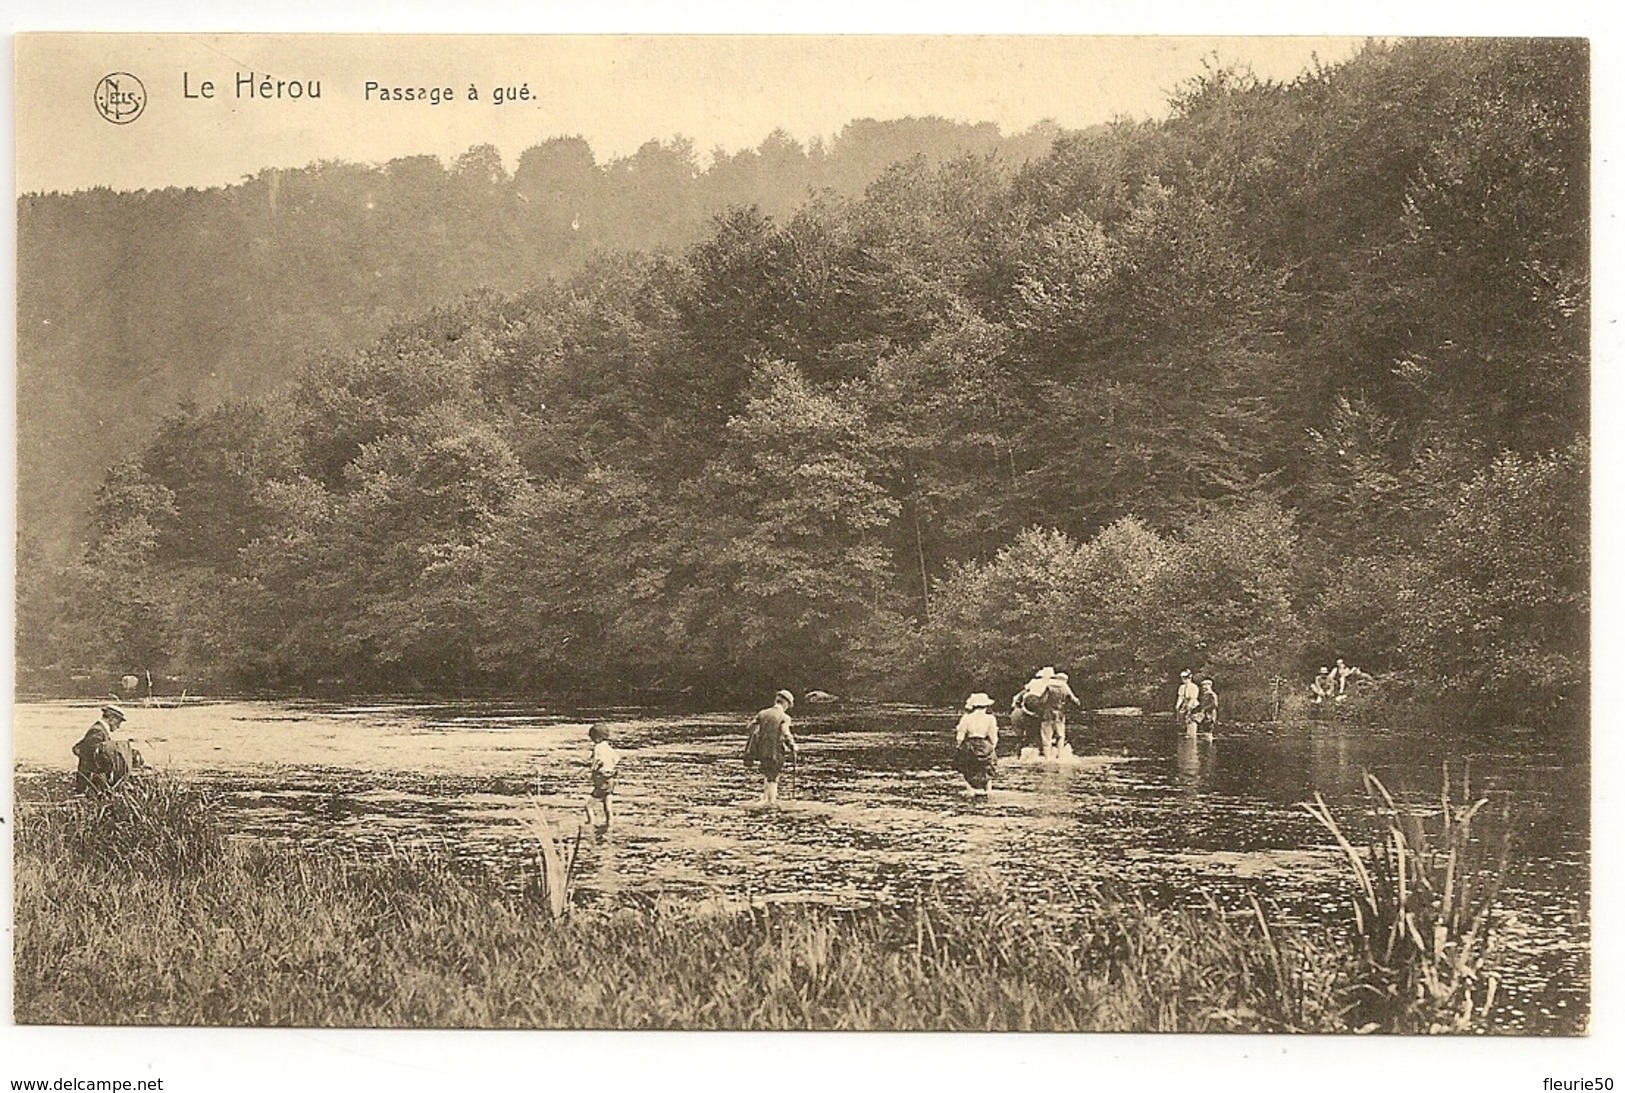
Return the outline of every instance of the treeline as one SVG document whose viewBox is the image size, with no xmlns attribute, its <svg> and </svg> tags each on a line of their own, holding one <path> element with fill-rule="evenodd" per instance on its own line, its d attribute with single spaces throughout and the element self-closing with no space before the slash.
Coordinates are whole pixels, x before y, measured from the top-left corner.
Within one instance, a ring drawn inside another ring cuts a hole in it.
<svg viewBox="0 0 1625 1093">
<path fill-rule="evenodd" d="M 1583 716 L 1588 654 L 1588 87 L 1585 43 L 1553 40 L 1383 43 L 1284 85 L 1216 71 L 1181 91 L 1167 120 L 1066 136 L 1018 170 L 989 155 L 896 164 L 856 198 L 823 197 L 780 217 L 736 207 L 680 255 L 628 254 L 519 296 L 477 294 L 392 330 L 365 350 L 318 359 L 273 396 L 173 414 L 142 454 L 107 476 L 83 559 L 20 592 L 19 653 L 24 664 L 158 665 L 242 687 L 561 688 L 619 695 L 788 685 L 892 696 L 1011 687 L 1038 663 L 1067 664 L 1091 701 L 1143 699 L 1184 664 L 1244 686 L 1342 655 L 1413 693 L 1448 697 L 1476 717 Z"/>
<path fill-rule="evenodd" d="M 397 322 L 482 287 L 516 293 L 550 277 L 569 276 L 602 251 L 680 249 L 707 236 L 710 219 L 737 204 L 756 205 L 771 215 L 788 215 L 817 192 L 856 197 L 892 163 L 918 155 L 935 164 L 963 154 L 989 155 L 1014 166 L 1045 154 L 1060 130 L 1046 123 L 1020 134 L 935 118 L 854 121 L 828 142 L 800 143 L 777 131 L 752 150 L 712 152 L 706 167 L 688 139 L 652 140 L 630 155 L 601 162 L 579 136 L 548 139 L 522 153 L 511 175 L 494 146 L 473 147 L 450 164 L 424 154 L 375 166 L 331 161 L 296 170 L 266 169 L 234 186 L 127 193 L 108 190 L 27 195 L 18 200 L 20 523 L 56 558 L 83 538 L 85 512 L 105 468 L 139 450 L 185 396 L 203 405 L 267 393 L 303 361 L 320 352 L 361 347 Z"/>
</svg>

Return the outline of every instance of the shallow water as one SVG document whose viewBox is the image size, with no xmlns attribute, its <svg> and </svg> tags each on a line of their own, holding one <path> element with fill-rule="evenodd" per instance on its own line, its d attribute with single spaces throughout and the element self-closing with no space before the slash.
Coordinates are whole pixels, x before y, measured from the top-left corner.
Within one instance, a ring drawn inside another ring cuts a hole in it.
<svg viewBox="0 0 1625 1093">
<path fill-rule="evenodd" d="M 846 906 L 909 901 L 932 887 L 951 900 L 967 881 L 1064 908 L 1090 887 L 1116 888 L 1168 906 L 1207 902 L 1241 910 L 1255 894 L 1279 921 L 1343 923 L 1350 917 L 1350 891 L 1330 838 L 1297 804 L 1320 793 L 1349 828 L 1365 814 L 1362 772 L 1370 769 L 1398 796 L 1435 801 L 1446 761 L 1457 785 L 1468 770 L 1474 793 L 1510 807 L 1517 849 L 1499 932 L 1508 948 L 1498 1007 L 1502 1025 L 1533 1033 L 1583 1030 L 1589 1014 L 1589 778 L 1585 754 L 1563 754 L 1522 738 L 1510 746 L 1429 734 L 1383 733 L 1340 723 L 1228 726 L 1217 740 L 1186 740 L 1158 718 L 1096 717 L 1072 726 L 1076 758 L 1061 763 L 1003 758 L 990 800 L 968 801 L 950 765 L 954 712 L 897 707 L 812 712 L 796 718 L 803 758 L 780 784 L 784 807 L 771 813 L 748 808 L 761 786 L 739 759 L 746 715 L 660 716 L 629 710 L 561 713 L 495 705 L 318 706 L 220 703 L 133 711 L 129 731 L 152 764 L 216 786 L 245 838 L 335 845 L 366 854 L 421 843 L 444 847 L 464 863 L 518 885 L 535 852 L 525 821 L 540 815 L 572 835 L 584 822 L 589 716 L 609 725 L 623 754 L 611 837 L 599 842 L 588 829 L 579 843 L 578 899 L 636 901 L 662 896 L 812 900 Z M 15 759 L 23 777 L 72 769 L 68 749 L 95 715 L 83 705 L 27 704 L 16 707 Z"/>
</svg>

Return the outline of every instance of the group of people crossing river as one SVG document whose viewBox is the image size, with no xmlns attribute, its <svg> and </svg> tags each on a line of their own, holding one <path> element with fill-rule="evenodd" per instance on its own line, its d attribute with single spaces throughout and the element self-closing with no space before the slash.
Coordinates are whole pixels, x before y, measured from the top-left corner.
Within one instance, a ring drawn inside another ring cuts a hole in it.
<svg viewBox="0 0 1625 1093">
<path fill-rule="evenodd" d="M 1024 757 L 1060 760 L 1073 755 L 1067 740 L 1068 708 L 1083 708 L 1065 673 L 1048 666 L 1039 669 L 1010 702 L 1010 718 Z M 772 808 L 778 806 L 780 777 L 793 768 L 800 753 L 789 713 L 796 703 L 792 691 L 778 690 L 771 705 L 759 711 L 748 723 L 742 757 L 747 765 L 756 765 L 764 783 L 757 807 Z M 987 797 L 998 766 L 999 720 L 992 711 L 997 702 L 985 692 L 970 694 L 955 728 L 954 768 L 964 779 L 971 796 Z M 593 790 L 587 811 L 600 837 L 607 832 L 611 823 L 614 771 L 618 759 L 603 725 L 593 725 L 588 733 L 593 745 L 592 770 Z M 1217 721 L 1217 699 L 1210 680 L 1205 680 L 1197 706 L 1210 728 Z"/>
<path fill-rule="evenodd" d="M 1064 760 L 1073 756 L 1066 729 L 1069 711 L 1083 707 L 1065 672 L 1044 665 L 1010 698 L 1008 721 L 1022 759 Z M 962 776 L 971 796 L 987 796 L 998 768 L 1001 733 L 995 698 L 980 690 L 968 696 L 954 730 L 953 769 Z M 778 690 L 771 705 L 758 712 L 748 723 L 743 759 L 756 766 L 764 783 L 759 805 L 771 807 L 778 803 L 780 776 L 793 769 L 799 752 L 789 713 L 796 703 L 792 691 Z M 132 769 L 142 766 L 140 753 L 114 735 L 127 717 L 117 703 L 101 706 L 102 716 L 73 748 L 77 762 L 77 787 L 80 792 L 109 792 L 128 778 Z M 1219 721 L 1219 698 L 1212 678 L 1197 679 L 1188 668 L 1179 672 L 1173 710 L 1176 723 L 1187 736 L 1213 736 Z M 612 821 L 612 800 L 620 755 L 611 742 L 608 727 L 601 724 L 590 727 L 592 788 L 587 812 L 599 834 L 607 833 Z M 1337 657 L 1334 667 L 1322 667 L 1311 685 L 1311 706 L 1334 705 L 1353 693 L 1355 683 L 1366 683 L 1371 677 Z M 833 700 L 822 692 L 808 692 L 816 700 Z"/>
<path fill-rule="evenodd" d="M 1064 760 L 1073 756 L 1067 737 L 1068 710 L 1083 707 L 1066 674 L 1046 665 L 1011 697 L 1009 719 L 1022 758 Z M 743 759 L 756 766 L 764 783 L 758 805 L 772 808 L 779 803 L 779 779 L 788 770 L 793 771 L 799 751 L 790 714 L 796 699 L 791 691 L 778 690 L 771 705 L 758 712 L 748 723 Z M 76 783 L 79 793 L 111 793 L 142 763 L 140 753 L 114 735 L 127 718 L 123 709 L 114 703 L 101 707 L 102 716 L 73 749 L 78 762 Z M 969 695 L 954 730 L 954 769 L 964 778 L 968 794 L 988 796 L 999 760 L 1000 727 L 993 698 L 984 691 Z M 588 818 L 600 836 L 607 834 L 613 821 L 613 799 L 620 760 L 607 725 L 594 723 L 587 732 L 591 745 L 591 791 L 587 807 Z M 1174 713 L 1189 733 L 1212 733 L 1218 721 L 1218 701 L 1211 678 L 1194 685 L 1190 670 L 1182 671 Z"/>
<path fill-rule="evenodd" d="M 1044 665 L 1009 700 L 1008 722 L 1016 756 L 1029 761 L 1067 761 L 1074 755 L 1068 736 L 1068 714 L 1084 708 L 1066 673 Z M 988 797 L 999 766 L 1001 729 L 996 700 L 984 690 L 968 695 L 954 727 L 952 767 L 963 779 L 968 796 Z M 790 690 L 778 690 L 771 704 L 755 714 L 747 724 L 743 760 L 757 769 L 763 782 L 758 807 L 778 806 L 780 777 L 794 772 L 799 750 L 790 712 L 797 701 Z M 127 718 L 124 709 L 114 702 L 100 707 L 101 717 L 72 749 L 77 760 L 76 785 L 78 792 L 99 795 L 114 792 L 143 764 L 140 752 L 117 734 Z M 609 725 L 593 724 L 588 733 L 592 745 L 588 818 L 600 836 L 607 835 L 613 820 L 613 799 L 621 755 L 612 743 Z M 1189 668 L 1179 671 L 1172 712 L 1182 735 L 1213 737 L 1219 722 L 1220 701 L 1212 678 L 1197 678 Z M 1329 712 L 1355 691 L 1355 684 L 1368 685 L 1371 677 L 1337 657 L 1334 667 L 1322 667 L 1310 688 L 1312 716 L 1320 704 Z M 814 702 L 835 700 L 833 696 L 814 690 L 805 695 Z"/>
<path fill-rule="evenodd" d="M 1073 757 L 1067 738 L 1067 716 L 1070 708 L 1082 709 L 1081 701 L 1071 687 L 1067 674 L 1047 665 L 1039 669 L 1010 701 L 1010 725 L 1019 740 L 1019 754 L 1024 758 L 1062 760 Z M 987 797 L 997 770 L 1000 728 L 993 697 L 981 691 L 969 695 L 955 727 L 953 768 L 964 778 L 970 796 Z M 777 691 L 773 705 L 758 712 L 748 725 L 743 759 L 758 766 L 764 784 L 759 806 L 772 807 L 778 803 L 778 782 L 783 771 L 793 768 L 799 751 L 791 726 L 794 694 L 787 690 Z M 1190 670 L 1182 670 L 1174 711 L 1187 734 L 1212 736 L 1218 723 L 1218 696 L 1211 677 L 1194 684 Z"/>
<path fill-rule="evenodd" d="M 1068 713 L 1083 708 L 1065 673 L 1047 665 L 1037 670 L 1009 701 L 1009 725 L 1022 759 L 1064 761 L 1073 757 L 1067 730 Z M 999 766 L 1000 725 L 995 699 L 983 690 L 969 695 L 954 729 L 953 769 L 964 779 L 967 794 L 987 797 Z M 790 715 L 796 697 L 789 690 L 779 690 L 771 703 L 748 722 L 743 759 L 757 768 L 762 779 L 761 807 L 778 805 L 780 776 L 794 769 L 799 750 Z M 108 792 L 128 778 L 130 770 L 141 765 L 140 755 L 113 735 L 126 718 L 123 709 L 112 703 L 101 708 L 102 717 L 73 749 L 78 760 L 77 781 L 80 792 Z M 614 815 L 612 802 L 620 755 L 613 745 L 608 727 L 599 723 L 590 727 L 592 788 L 587 811 L 598 834 L 608 833 Z M 1180 670 L 1173 707 L 1175 721 L 1186 736 L 1213 736 L 1219 721 L 1219 698 L 1212 678 L 1197 679 L 1189 669 Z M 1311 688 L 1315 701 L 1331 704 L 1351 693 L 1353 683 L 1369 677 L 1337 658 L 1335 668 L 1322 668 Z M 819 692 L 810 692 L 816 699 L 833 699 Z"/>
</svg>

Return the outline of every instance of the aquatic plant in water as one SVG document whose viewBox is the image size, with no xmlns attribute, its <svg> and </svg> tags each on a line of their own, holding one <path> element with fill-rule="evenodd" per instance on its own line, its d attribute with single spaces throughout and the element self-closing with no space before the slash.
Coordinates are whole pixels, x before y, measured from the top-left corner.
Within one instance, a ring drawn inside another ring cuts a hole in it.
<svg viewBox="0 0 1625 1093">
<path fill-rule="evenodd" d="M 561 918 L 568 909 L 581 833 L 579 824 L 573 840 L 568 840 L 562 829 L 546 817 L 534 802 L 524 815 L 522 823 L 538 847 L 534 861 L 537 870 L 534 889 L 553 919 Z"/>
<path fill-rule="evenodd" d="M 1496 993 L 1494 915 L 1508 860 L 1509 836 L 1505 818 L 1488 837 L 1473 838 L 1473 824 L 1488 798 L 1471 801 L 1467 774 L 1462 778 L 1462 804 L 1452 800 L 1449 766 L 1444 767 L 1438 812 L 1397 802 L 1380 780 L 1368 772 L 1363 776 L 1367 797 L 1380 821 L 1372 827 L 1364 852 L 1352 845 L 1320 795 L 1301 806 L 1333 835 L 1356 882 L 1355 931 L 1359 962 L 1350 1013 L 1350 1024 L 1358 1031 L 1454 1033 L 1485 1031 Z"/>
</svg>

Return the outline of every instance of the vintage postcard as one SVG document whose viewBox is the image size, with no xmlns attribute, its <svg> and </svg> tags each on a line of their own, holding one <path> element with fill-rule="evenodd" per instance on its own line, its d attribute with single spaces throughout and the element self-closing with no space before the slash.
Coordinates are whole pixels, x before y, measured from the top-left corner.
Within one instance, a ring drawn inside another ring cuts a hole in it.
<svg viewBox="0 0 1625 1093">
<path fill-rule="evenodd" d="M 15 38 L 17 548 L 12 773 L 12 1021 L 18 1026 L 352 1030 L 671 1030 L 1169 1033 L 1216 1034 L 1434 1036 L 1444 1052 L 1482 1035 L 1565 1043 L 1592 1032 L 1591 601 L 1592 43 L 1575 37 L 455 36 L 28 33 Z M 5 1077 L 154 1090 L 188 1072 L 101 1058 Z"/>
</svg>

